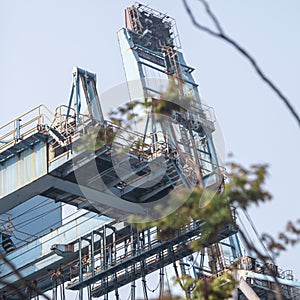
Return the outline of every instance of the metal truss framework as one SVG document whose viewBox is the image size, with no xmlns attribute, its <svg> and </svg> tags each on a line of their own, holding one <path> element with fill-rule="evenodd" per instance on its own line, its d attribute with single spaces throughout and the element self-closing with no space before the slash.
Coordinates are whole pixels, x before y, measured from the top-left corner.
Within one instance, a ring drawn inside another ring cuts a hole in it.
<svg viewBox="0 0 300 300">
<path fill-rule="evenodd" d="M 192 223 L 188 226 L 179 230 L 174 237 L 167 240 L 157 240 L 157 234 L 158 228 L 149 228 L 142 231 L 138 231 L 129 226 L 117 231 L 112 227 L 106 225 L 100 230 L 94 231 L 78 240 L 79 247 L 78 260 L 78 272 L 68 285 L 68 289 L 77 290 L 92 285 L 92 295 L 99 297 L 112 291 L 148 274 L 175 262 L 193 253 L 193 250 L 189 247 L 191 242 L 201 238 L 201 229 L 204 223 L 200 221 Z M 237 232 L 237 228 L 228 224 L 213 243 L 226 238 Z M 198 270 L 200 274 L 211 274 L 209 270 Z M 109 235 L 107 230 L 113 231 Z"/>
</svg>

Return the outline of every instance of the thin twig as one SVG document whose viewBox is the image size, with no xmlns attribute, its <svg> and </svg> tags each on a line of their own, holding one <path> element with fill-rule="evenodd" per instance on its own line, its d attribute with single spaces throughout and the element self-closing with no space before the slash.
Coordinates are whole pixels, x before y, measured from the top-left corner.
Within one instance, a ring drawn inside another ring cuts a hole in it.
<svg viewBox="0 0 300 300">
<path fill-rule="evenodd" d="M 215 37 L 222 39 L 228 43 L 232 46 L 248 60 L 255 70 L 259 76 L 277 95 L 284 103 L 290 112 L 294 116 L 300 128 L 300 118 L 296 111 L 293 107 L 288 99 L 272 81 L 267 76 L 258 65 L 255 59 L 251 56 L 247 50 L 240 45 L 225 33 L 220 23 L 215 15 L 211 10 L 206 0 L 200 0 L 205 7 L 207 13 L 212 20 L 214 24 L 218 30 L 218 32 L 214 31 L 207 27 L 197 22 L 193 13 L 190 7 L 187 2 L 187 0 L 183 0 L 184 6 L 187 12 L 190 17 L 193 24 L 199 29 Z"/>
<path fill-rule="evenodd" d="M 220 22 L 211 10 L 210 7 L 206 1 L 200 0 L 198 1 L 202 2 L 205 8 L 207 13 L 213 21 L 216 27 L 219 31 L 220 34 L 225 34 Z"/>
<path fill-rule="evenodd" d="M 42 296 L 48 300 L 51 300 L 50 297 L 49 297 L 40 291 L 34 286 L 31 286 L 23 277 L 12 263 L 7 259 L 5 255 L 0 255 L 0 259 L 1 259 L 10 267 L 13 272 L 20 280 L 25 286 L 33 290 L 37 295 L 41 295 Z"/>
<path fill-rule="evenodd" d="M 0 278 L 0 283 L 5 286 L 9 288 L 9 289 L 13 291 L 19 296 L 19 300 L 26 300 L 26 298 L 24 294 L 20 291 L 18 286 L 14 284 L 8 282 Z M 2 296 L 6 296 L 4 293 Z M 3 299 L 5 299 L 4 297 Z"/>
</svg>

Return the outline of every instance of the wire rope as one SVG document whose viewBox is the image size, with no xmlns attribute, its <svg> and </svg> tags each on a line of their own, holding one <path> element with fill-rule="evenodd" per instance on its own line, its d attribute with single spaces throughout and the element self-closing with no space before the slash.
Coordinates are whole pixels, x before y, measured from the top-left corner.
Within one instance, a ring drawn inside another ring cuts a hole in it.
<svg viewBox="0 0 300 300">
<path fill-rule="evenodd" d="M 46 211 L 39 215 L 27 220 L 17 224 L 14 224 L 16 228 L 17 227 L 20 225 L 23 225 L 19 228 L 22 228 L 28 225 L 37 220 L 42 218 L 50 213 L 55 211 L 66 205 L 65 203 L 61 206 L 60 206 L 53 208 L 50 210 Z"/>
<path fill-rule="evenodd" d="M 32 207 L 29 208 L 23 212 L 18 214 L 14 216 L 8 221 L 12 221 L 20 217 L 24 216 L 24 215 L 32 212 L 37 209 L 41 206 L 45 207 L 47 205 L 52 204 L 50 203 L 54 201 L 53 200 L 48 198 L 46 200 L 45 198 L 42 202 L 38 203 Z M 10 215 L 10 213 L 5 213 L 2 215 L 7 214 L 5 215 Z M 45 204 L 45 202 L 48 202 L 49 200 L 49 203 Z M 26 201 L 30 200 L 32 199 L 29 199 Z"/>
<path fill-rule="evenodd" d="M 146 281 L 146 277 L 144 276 L 142 276 L 142 283 L 144 298 L 146 300 L 148 300 L 147 286 Z"/>
<path fill-rule="evenodd" d="M 61 223 L 65 221 L 69 218 L 81 212 L 83 210 L 79 209 L 81 210 L 76 211 L 71 214 L 67 214 L 69 215 L 63 217 L 62 219 L 50 224 L 51 225 L 49 225 L 36 233 L 37 235 L 44 232 L 45 230 L 50 229 L 56 225 L 60 225 Z M 36 221 L 41 218 L 45 216 L 43 215 L 41 216 L 37 216 L 37 218 L 31 222 Z M 63 204 L 63 206 L 64 206 L 69 204 Z M 58 207 L 57 209 L 59 209 Z"/>
<path fill-rule="evenodd" d="M 56 222 L 52 223 L 48 226 L 39 231 L 34 235 L 30 234 L 26 232 L 22 232 L 20 233 L 25 234 L 36 237 L 33 239 L 27 240 L 29 239 L 23 239 L 16 237 L 15 233 L 12 233 L 15 239 L 16 239 L 20 241 L 25 242 L 25 244 L 27 244 L 31 242 L 40 237 L 39 234 L 44 233 L 45 233 L 46 230 L 50 229 L 56 225 L 58 224 L 59 226 L 61 223 L 61 222 L 65 221 L 71 217 L 77 214 L 78 212 L 79 214 L 81 210 L 77 211 L 75 211 L 75 212 L 64 217 L 63 219 Z M 21 242 L 18 242 L 15 246 L 20 245 Z M 15 228 L 16 231 L 20 231 L 19 229 Z M 12 225 L 14 226 L 13 223 Z M 66 203 L 65 205 L 67 205 Z"/>
<path fill-rule="evenodd" d="M 164 268 L 160 268 L 160 274 L 159 289 L 160 287 L 159 294 L 159 299 L 162 299 L 164 296 L 164 280 L 165 268 L 163 267 Z"/>
<path fill-rule="evenodd" d="M 36 248 L 42 247 L 40 246 L 43 244 L 38 243 L 37 245 L 23 252 L 18 255 L 18 259 L 21 256 L 26 254 Z M 90 220 L 98 216 L 96 213 L 95 215 L 89 218 L 88 218 L 77 224 L 77 226 L 81 225 Z M 57 235 L 57 237 L 62 235 L 71 230 L 69 229 L 67 229 L 63 231 Z M 43 241 L 43 243 L 47 243 L 47 242 L 51 241 L 52 238 L 48 238 L 50 239 Z M 1 265 L 0 263 L 0 266 L 4 264 L 3 262 Z M 77 212 L 73 213 L 74 214 Z"/>
<path fill-rule="evenodd" d="M 242 209 L 243 212 L 247 219 L 255 234 L 257 238 L 261 244 L 263 248 L 265 251 L 265 252 L 270 259 L 271 259 L 271 255 L 269 251 L 263 242 L 254 223 L 246 209 Z"/>
<path fill-rule="evenodd" d="M 241 218 L 240 213 L 239 215 L 238 211 L 236 211 L 236 214 L 239 220 L 239 222 L 242 226 L 244 234 L 248 241 L 252 244 L 254 244 L 252 239 L 247 230 L 246 229 L 246 225 L 245 227 L 244 223 Z M 252 252 L 251 248 L 250 251 L 251 252 Z"/>
</svg>

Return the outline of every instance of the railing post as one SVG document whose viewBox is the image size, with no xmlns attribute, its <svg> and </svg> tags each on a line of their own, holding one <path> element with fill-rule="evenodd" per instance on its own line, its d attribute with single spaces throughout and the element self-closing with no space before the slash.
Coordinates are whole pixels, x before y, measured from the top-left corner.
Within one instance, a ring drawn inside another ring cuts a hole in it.
<svg viewBox="0 0 300 300">
<path fill-rule="evenodd" d="M 95 263 L 94 250 L 95 252 L 94 247 L 94 232 L 92 232 L 91 237 L 91 260 L 92 276 L 96 275 L 95 274 Z"/>
<path fill-rule="evenodd" d="M 136 237 L 137 251 L 138 255 L 140 252 L 140 236 L 139 235 L 140 233 L 138 229 L 136 229 Z"/>
<path fill-rule="evenodd" d="M 79 250 L 79 282 L 81 283 L 83 281 L 82 264 L 82 240 L 80 237 L 79 240 L 78 244 Z M 80 288 L 79 293 L 79 300 L 83 300 L 83 292 L 82 288 Z"/>
<path fill-rule="evenodd" d="M 116 262 L 117 258 L 117 253 L 116 236 L 116 228 L 112 226 L 108 225 L 107 224 L 107 228 L 111 229 L 113 231 L 112 244 L 110 248 L 110 254 L 109 256 L 111 260 L 111 265 L 112 265 Z"/>
<path fill-rule="evenodd" d="M 103 232 L 104 230 L 103 235 L 103 266 L 105 270 L 107 267 L 107 248 L 106 233 L 106 225 L 103 226 Z"/>
<path fill-rule="evenodd" d="M 82 240 L 80 237 L 79 240 L 78 244 L 79 250 L 79 282 L 82 282 L 83 277 L 82 268 Z"/>
<path fill-rule="evenodd" d="M 40 123 L 41 115 L 41 106 L 42 105 L 38 106 L 38 125 L 42 124 Z M 44 123 L 43 121 L 42 123 Z"/>
<path fill-rule="evenodd" d="M 21 128 L 21 119 L 17 119 L 16 122 L 16 135 L 15 137 L 17 141 L 20 140 L 21 136 L 20 130 Z"/>
<path fill-rule="evenodd" d="M 148 240 L 148 248 L 150 251 L 151 247 L 151 233 L 149 225 L 147 228 Z"/>
</svg>

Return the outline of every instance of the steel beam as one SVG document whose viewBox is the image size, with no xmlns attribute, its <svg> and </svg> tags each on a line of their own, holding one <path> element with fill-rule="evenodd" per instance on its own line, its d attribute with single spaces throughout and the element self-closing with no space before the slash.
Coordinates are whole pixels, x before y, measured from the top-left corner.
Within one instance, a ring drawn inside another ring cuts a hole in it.
<svg viewBox="0 0 300 300">
<path fill-rule="evenodd" d="M 32 281 L 49 274 L 49 270 L 54 270 L 63 264 L 66 264 L 74 259 L 78 256 L 78 246 L 74 243 L 74 250 L 66 255 L 58 255 L 51 247 L 56 244 L 71 244 L 77 241 L 78 238 L 94 230 L 112 222 L 110 218 L 103 216 L 98 216 L 97 214 L 89 212 L 75 219 L 53 231 L 17 249 L 5 257 L 16 267 L 16 269 L 26 282 Z M 1 260 L 0 267 L 1 279 L 11 284 L 15 284 L 21 287 L 23 283 L 11 268 L 2 261 Z M 8 291 L 8 287 L 0 283 L 0 292 Z M 50 275 L 47 281 L 50 287 L 52 286 Z"/>
</svg>

